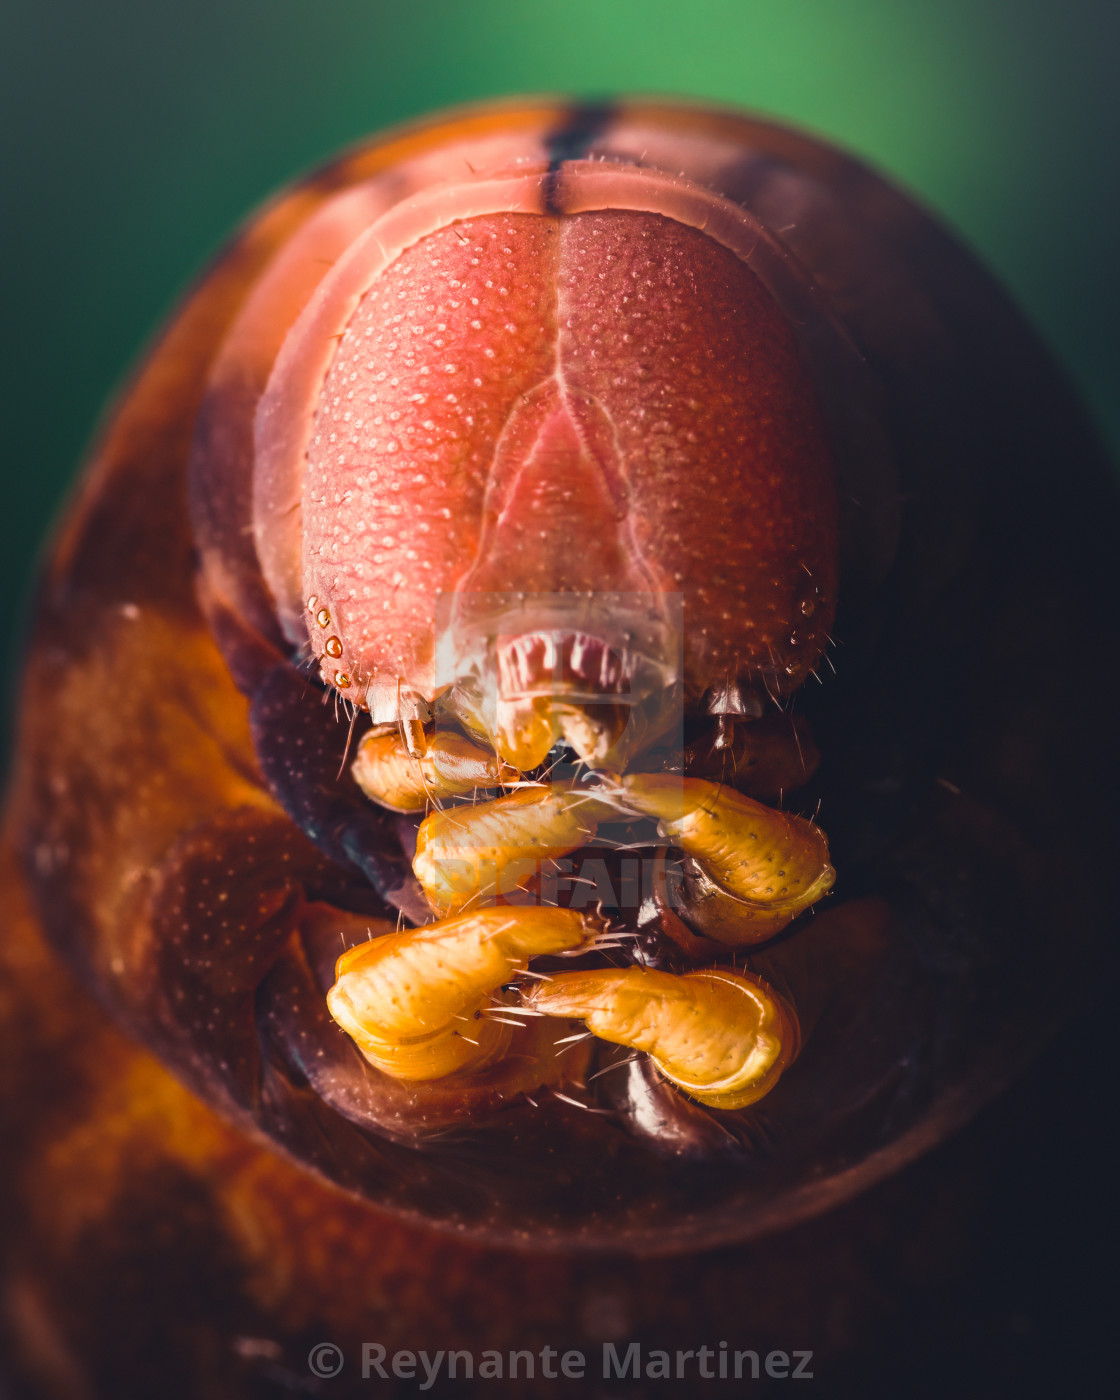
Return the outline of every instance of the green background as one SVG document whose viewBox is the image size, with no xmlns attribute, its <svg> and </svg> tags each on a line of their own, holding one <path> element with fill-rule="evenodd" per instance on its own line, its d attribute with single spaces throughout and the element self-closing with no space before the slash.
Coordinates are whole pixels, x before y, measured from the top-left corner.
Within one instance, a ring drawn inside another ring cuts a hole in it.
<svg viewBox="0 0 1120 1400">
<path fill-rule="evenodd" d="M 873 161 L 943 213 L 999 273 L 1063 357 L 1114 443 L 1120 440 L 1117 242 L 1120 208 L 1117 172 L 1119 7 L 1111 0 L 687 0 L 411 0 L 197 0 L 191 5 L 150 0 L 5 0 L 0 22 L 4 283 L 2 586 L 8 604 L 3 642 L 8 654 L 19 623 L 33 560 L 102 406 L 174 297 L 248 210 L 277 186 L 368 131 L 446 104 L 490 95 L 543 90 L 589 95 L 630 92 L 685 94 L 741 104 L 827 135 Z"/>
</svg>

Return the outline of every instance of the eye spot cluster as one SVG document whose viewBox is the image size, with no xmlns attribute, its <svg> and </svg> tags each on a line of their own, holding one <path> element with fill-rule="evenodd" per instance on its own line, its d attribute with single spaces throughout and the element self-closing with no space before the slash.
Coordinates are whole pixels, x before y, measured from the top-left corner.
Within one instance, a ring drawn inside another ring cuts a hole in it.
<svg viewBox="0 0 1120 1400">
<path fill-rule="evenodd" d="M 352 684 L 352 679 L 349 673 L 343 670 L 332 670 L 327 661 L 342 658 L 344 647 L 339 636 L 332 633 L 321 642 L 322 651 L 318 653 L 322 678 L 342 690 L 348 690 Z M 306 607 L 313 620 L 315 629 L 321 634 L 331 627 L 332 621 L 330 609 L 322 605 L 317 595 L 312 595 L 307 600 Z"/>
</svg>

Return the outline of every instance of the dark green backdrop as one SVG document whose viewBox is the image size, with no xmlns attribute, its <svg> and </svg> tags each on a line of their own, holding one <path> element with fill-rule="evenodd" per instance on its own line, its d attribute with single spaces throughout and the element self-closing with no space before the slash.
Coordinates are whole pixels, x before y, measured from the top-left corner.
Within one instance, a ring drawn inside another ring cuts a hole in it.
<svg viewBox="0 0 1120 1400">
<path fill-rule="evenodd" d="M 1116 313 L 1120 309 L 1117 54 L 1120 21 L 1115 0 L 442 0 L 192 0 L 4 0 L 0 21 L 4 281 L 2 594 L 8 601 L 2 641 L 10 648 L 35 553 L 105 399 L 180 289 L 238 219 L 279 184 L 364 133 L 438 106 L 493 94 L 534 91 L 681 93 L 739 103 L 814 129 L 861 153 L 919 193 L 970 239 L 1007 282 L 1060 351 L 1114 442 L 1120 437 Z"/>
</svg>

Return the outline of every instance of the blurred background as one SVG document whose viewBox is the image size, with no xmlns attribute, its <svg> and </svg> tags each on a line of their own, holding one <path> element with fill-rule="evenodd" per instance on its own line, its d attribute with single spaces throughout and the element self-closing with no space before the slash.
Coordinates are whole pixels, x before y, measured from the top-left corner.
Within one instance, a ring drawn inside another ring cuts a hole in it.
<svg viewBox="0 0 1120 1400">
<path fill-rule="evenodd" d="M 2 385 L 4 437 L 0 564 L 5 611 L 0 653 L 8 670 L 36 554 L 104 405 L 178 294 L 239 221 L 275 188 L 369 131 L 444 105 L 493 95 L 541 90 L 589 95 L 623 92 L 683 94 L 738 104 L 824 134 L 865 157 L 941 212 L 997 271 L 1061 355 L 1114 444 L 1120 439 L 1120 339 L 1113 333 L 1120 302 L 1120 182 L 1117 178 L 1119 8 L 1108 0 L 713 0 L 408 0 L 196 0 L 189 6 L 162 0 L 5 0 L 0 15 L 0 85 L 5 299 Z"/>
</svg>

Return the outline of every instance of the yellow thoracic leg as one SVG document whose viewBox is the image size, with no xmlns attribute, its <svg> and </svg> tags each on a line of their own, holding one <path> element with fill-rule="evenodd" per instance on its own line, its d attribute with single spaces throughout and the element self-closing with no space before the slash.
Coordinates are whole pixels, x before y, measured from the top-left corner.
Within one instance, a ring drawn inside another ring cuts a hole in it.
<svg viewBox="0 0 1120 1400">
<path fill-rule="evenodd" d="M 635 810 L 657 819 L 664 834 L 693 859 L 686 883 L 686 918 L 703 934 L 730 945 L 754 944 L 771 938 L 830 889 L 835 878 L 824 833 L 811 822 L 766 806 L 728 788 L 704 779 L 662 774 L 637 774 L 622 779 L 624 799 Z"/>
<path fill-rule="evenodd" d="M 479 1014 L 490 1002 L 493 993 L 524 968 L 532 957 L 581 949 L 604 929 L 601 919 L 566 909 L 489 907 L 467 915 L 383 936 L 348 950 L 336 964 L 336 980 L 326 999 L 332 1016 L 353 1039 L 371 1065 L 401 1080 L 437 1079 L 467 1067 L 479 1069 L 508 1052 L 514 1027 Z"/>
<path fill-rule="evenodd" d="M 432 735 L 422 753 L 411 752 L 395 726 L 391 731 L 369 733 L 362 741 L 350 771 L 367 797 L 391 809 L 404 812 L 423 811 L 430 801 L 470 794 L 477 789 L 515 783 L 520 777 L 519 771 L 500 761 L 496 755 L 455 731 L 441 730 Z"/>
<path fill-rule="evenodd" d="M 600 821 L 621 816 L 617 804 L 600 799 L 587 791 L 541 785 L 525 787 L 491 801 L 431 813 L 420 827 L 413 869 L 434 911 L 442 917 L 492 902 L 500 895 L 512 895 L 540 873 L 541 863 L 577 849 L 593 837 Z"/>
<path fill-rule="evenodd" d="M 744 1108 L 770 1091 L 799 1048 L 796 1018 L 778 996 L 758 978 L 717 968 L 678 975 L 634 966 L 621 970 L 562 973 L 536 984 L 523 995 L 528 1006 L 549 1016 L 580 1019 L 600 1038 L 648 1053 L 662 1073 L 688 1095 L 709 1106 L 721 1109 Z"/>
</svg>

